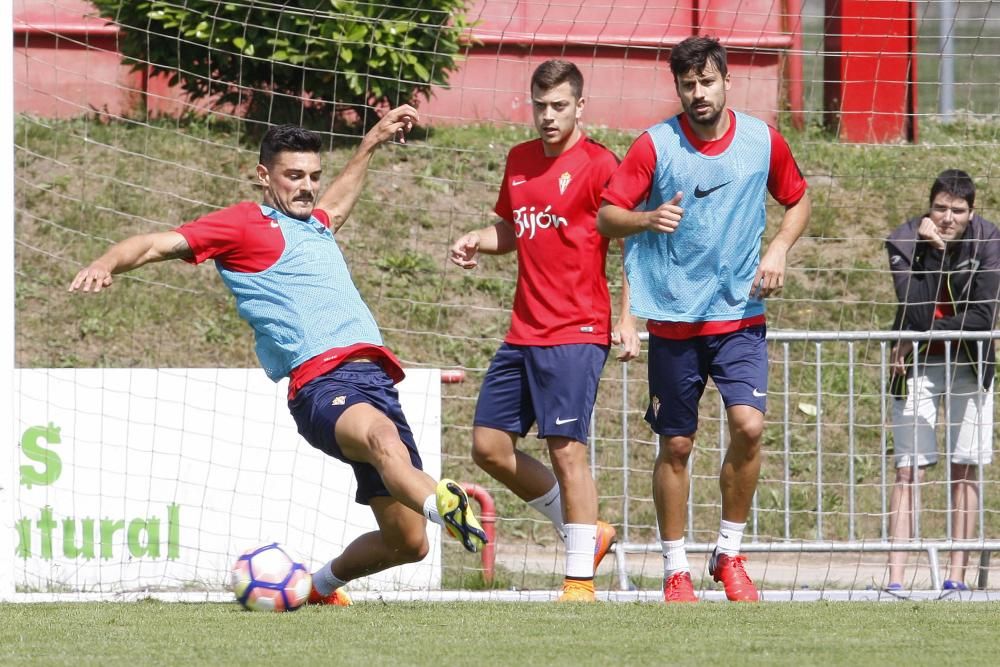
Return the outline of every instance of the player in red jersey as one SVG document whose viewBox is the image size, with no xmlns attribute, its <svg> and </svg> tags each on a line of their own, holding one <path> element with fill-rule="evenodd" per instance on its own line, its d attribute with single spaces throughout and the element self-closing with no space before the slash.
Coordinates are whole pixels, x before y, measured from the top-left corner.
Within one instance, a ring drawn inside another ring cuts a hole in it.
<svg viewBox="0 0 1000 667">
<path fill-rule="evenodd" d="M 477 254 L 504 254 L 517 250 L 518 276 L 510 329 L 489 368 L 477 402 L 473 438 L 473 458 L 478 465 L 551 520 L 566 543 L 566 576 L 560 601 L 594 601 L 594 570 L 615 540 L 614 528 L 598 519 L 597 489 L 588 467 L 587 439 L 598 383 L 612 337 L 610 300 L 604 266 L 609 242 L 596 231 L 596 218 L 602 190 L 619 163 L 614 153 L 587 137 L 578 124 L 584 108 L 582 73 L 573 63 L 552 59 L 538 66 L 531 79 L 533 118 L 539 138 L 516 146 L 509 153 L 495 211 L 500 220 L 491 226 L 465 234 L 451 247 L 451 261 L 467 270 L 477 266 Z M 537 420 L 539 437 L 546 439 L 553 470 L 516 447 Z M 615 339 L 623 343 L 619 358 L 624 361 L 638 354 L 638 339 L 627 307 Z"/>
</svg>

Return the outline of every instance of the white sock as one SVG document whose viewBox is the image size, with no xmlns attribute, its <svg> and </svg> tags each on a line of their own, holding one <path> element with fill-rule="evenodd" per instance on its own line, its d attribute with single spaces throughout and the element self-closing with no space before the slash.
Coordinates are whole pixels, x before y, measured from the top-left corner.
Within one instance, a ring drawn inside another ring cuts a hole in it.
<svg viewBox="0 0 1000 667">
<path fill-rule="evenodd" d="M 597 529 L 595 524 L 571 524 L 565 524 L 566 537 L 565 541 L 566 549 L 566 576 L 578 579 L 592 579 L 594 575 L 593 564 Z"/>
<path fill-rule="evenodd" d="M 685 546 L 685 537 L 677 540 L 662 540 L 661 543 L 664 561 L 664 575 L 665 579 L 669 577 L 676 572 L 681 571 L 685 571 L 690 572 L 690 567 L 687 556 Z"/>
<path fill-rule="evenodd" d="M 333 591 L 342 587 L 347 583 L 332 573 L 332 560 L 317 571 L 312 574 L 313 586 L 319 594 L 323 597 L 330 595 Z"/>
<path fill-rule="evenodd" d="M 567 535 L 562 513 L 560 487 L 556 483 L 549 491 L 542 496 L 528 502 L 528 505 L 532 507 L 544 515 L 551 521 L 560 537 L 565 541 Z"/>
<path fill-rule="evenodd" d="M 717 548 L 719 552 L 733 557 L 739 556 L 743 534 L 746 526 L 746 522 L 741 523 L 737 523 L 721 520 L 717 544 Z"/>
<path fill-rule="evenodd" d="M 436 494 L 430 494 L 425 500 L 423 506 L 423 514 L 428 520 L 440 526 L 444 527 L 444 523 L 437 509 L 437 499 Z"/>
</svg>

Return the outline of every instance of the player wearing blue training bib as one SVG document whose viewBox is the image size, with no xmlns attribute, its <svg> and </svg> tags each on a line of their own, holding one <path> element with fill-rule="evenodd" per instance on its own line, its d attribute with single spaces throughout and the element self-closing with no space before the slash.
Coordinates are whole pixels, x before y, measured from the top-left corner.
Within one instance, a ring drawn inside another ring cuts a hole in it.
<svg viewBox="0 0 1000 667">
<path fill-rule="evenodd" d="M 698 424 L 698 405 L 710 376 L 725 402 L 731 440 L 720 474 L 722 513 L 718 540 L 708 568 L 716 580 L 723 582 L 729 600 L 756 601 L 759 596 L 738 552 L 760 469 L 760 447 L 767 393 L 767 359 L 764 298 L 783 287 L 786 254 L 807 225 L 810 207 L 806 184 L 783 137 L 760 120 L 727 108 L 726 93 L 730 86 L 725 50 L 715 38 L 691 37 L 671 50 L 671 66 L 683 112 L 649 129 L 635 141 L 604 193 L 598 224 L 601 233 L 613 238 L 627 237 L 625 263 L 633 314 L 648 318 L 650 403 L 645 417 L 659 437 L 659 451 L 654 469 L 654 496 L 664 556 L 664 595 L 666 602 L 697 601 L 683 542 L 689 481 L 687 467 Z M 786 208 L 779 231 L 761 258 L 761 242 L 765 227 L 765 197 L 769 193 Z"/>
<path fill-rule="evenodd" d="M 287 125 L 270 128 L 262 140 L 256 176 L 263 193 L 263 202 L 243 202 L 209 214 L 170 231 L 137 235 L 121 241 L 76 275 L 69 290 L 99 292 L 113 283 L 113 275 L 166 259 L 181 259 L 196 264 L 211 259 L 236 301 L 238 313 L 254 330 L 257 355 L 262 368 L 274 382 L 289 377 L 289 409 L 301 435 L 314 447 L 352 467 L 357 481 L 356 501 L 371 508 L 380 528 L 354 539 L 340 554 L 313 573 L 310 603 L 344 606 L 351 602 L 342 588 L 347 581 L 424 558 L 429 549 L 425 521 L 437 522 L 472 552 L 484 547 L 487 537 L 470 509 L 467 493 L 453 480 L 435 480 L 424 472 L 416 443 L 400 406 L 395 385 L 404 375 L 399 363 L 384 345 L 373 316 L 353 283 L 335 237 L 359 197 L 371 157 L 380 145 L 409 131 L 418 116 L 414 107 L 405 105 L 389 111 L 366 135 L 341 175 L 320 193 L 322 137 L 300 127 Z"/>
</svg>

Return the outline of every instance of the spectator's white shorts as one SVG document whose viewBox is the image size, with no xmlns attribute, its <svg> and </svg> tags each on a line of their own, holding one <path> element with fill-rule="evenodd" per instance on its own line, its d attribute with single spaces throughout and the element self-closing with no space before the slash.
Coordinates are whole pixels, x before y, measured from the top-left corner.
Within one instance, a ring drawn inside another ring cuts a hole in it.
<svg viewBox="0 0 1000 667">
<path fill-rule="evenodd" d="M 946 368 L 941 357 L 930 357 L 929 362 L 919 367 L 920 376 L 907 379 L 907 398 L 893 400 L 893 429 L 895 467 L 911 467 L 915 464 L 922 466 L 934 464 L 938 459 L 936 424 L 951 424 L 940 436 L 946 444 L 950 435 L 951 463 L 983 465 L 992 462 L 993 398 L 992 386 L 984 391 L 976 375 L 976 367 L 968 364 L 953 364 L 950 401 L 946 393 Z"/>
</svg>

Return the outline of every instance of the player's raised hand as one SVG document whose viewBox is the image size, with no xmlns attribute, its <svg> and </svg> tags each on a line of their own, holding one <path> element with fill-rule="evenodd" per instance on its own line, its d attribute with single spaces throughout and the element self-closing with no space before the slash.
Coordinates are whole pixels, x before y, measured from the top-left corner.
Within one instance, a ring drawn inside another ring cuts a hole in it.
<svg viewBox="0 0 1000 667">
<path fill-rule="evenodd" d="M 918 237 L 929 241 L 936 249 L 944 251 L 945 247 L 945 242 L 941 237 L 937 226 L 929 216 L 924 216 L 922 219 L 918 228 Z"/>
<path fill-rule="evenodd" d="M 79 271 L 71 283 L 68 288 L 70 292 L 77 291 L 90 292 L 99 293 L 103 288 L 108 287 L 113 283 L 113 276 L 110 270 L 103 264 L 95 261 L 85 268 Z"/>
<path fill-rule="evenodd" d="M 684 209 L 679 205 L 683 195 L 683 192 L 677 192 L 671 200 L 661 205 L 656 209 L 647 214 L 646 224 L 646 228 L 652 231 L 663 233 L 673 233 L 679 225 L 684 213 Z"/>
<path fill-rule="evenodd" d="M 400 143 L 405 143 L 405 135 L 409 133 L 414 125 L 419 119 L 419 115 L 416 109 L 407 103 L 388 111 L 368 133 L 370 138 L 380 144 L 390 140 L 394 140 Z"/>
<path fill-rule="evenodd" d="M 467 269 L 472 269 L 478 265 L 478 261 L 477 257 L 481 239 L 478 234 L 474 232 L 470 232 L 461 237 L 451 246 L 449 258 L 453 263 L 462 268 Z"/>
</svg>

